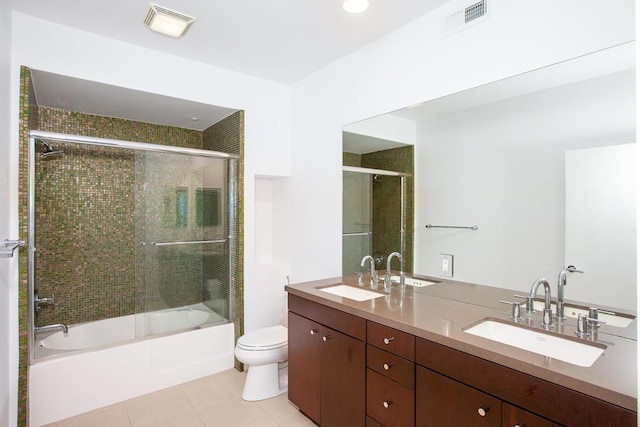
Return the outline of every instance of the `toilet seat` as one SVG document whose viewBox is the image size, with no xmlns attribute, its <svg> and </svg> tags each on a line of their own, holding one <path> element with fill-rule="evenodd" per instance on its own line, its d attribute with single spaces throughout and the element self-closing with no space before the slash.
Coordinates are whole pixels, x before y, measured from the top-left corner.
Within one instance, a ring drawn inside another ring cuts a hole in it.
<svg viewBox="0 0 640 427">
<path fill-rule="evenodd" d="M 269 327 L 253 331 L 242 336 L 238 339 L 237 346 L 238 348 L 250 351 L 264 351 L 282 348 L 288 345 L 288 337 L 287 328 L 280 325 Z"/>
</svg>

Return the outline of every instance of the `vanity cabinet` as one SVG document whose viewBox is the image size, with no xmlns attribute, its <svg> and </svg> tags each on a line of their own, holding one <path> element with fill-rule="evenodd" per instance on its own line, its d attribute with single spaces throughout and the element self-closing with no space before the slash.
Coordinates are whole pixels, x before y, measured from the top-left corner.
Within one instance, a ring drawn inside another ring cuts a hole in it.
<svg viewBox="0 0 640 427">
<path fill-rule="evenodd" d="M 448 420 L 451 412 L 476 411 L 477 416 L 481 411 L 485 416 L 473 422 L 467 421 L 465 425 L 479 425 L 514 426 L 524 422 L 527 427 L 542 427 L 559 425 L 605 427 L 636 426 L 636 413 L 589 396 L 489 361 L 418 337 L 416 343 L 416 361 L 418 365 L 416 383 L 416 426 L 463 425 L 464 421 L 441 424 L 432 420 Z M 431 403 L 438 399 L 442 400 L 437 404 Z M 491 424 L 482 424 L 490 419 Z"/>
<path fill-rule="evenodd" d="M 365 385 L 366 355 L 365 351 L 366 323 L 364 319 L 289 294 L 289 340 L 288 351 L 289 387 L 288 392 L 289 400 L 297 406 L 299 410 L 317 424 L 323 426 L 365 426 Z"/>
<path fill-rule="evenodd" d="M 404 332 L 370 321 L 367 324 L 367 409 L 368 425 L 379 425 L 387 427 L 402 427 L 414 425 L 415 395 L 415 337 Z"/>
</svg>

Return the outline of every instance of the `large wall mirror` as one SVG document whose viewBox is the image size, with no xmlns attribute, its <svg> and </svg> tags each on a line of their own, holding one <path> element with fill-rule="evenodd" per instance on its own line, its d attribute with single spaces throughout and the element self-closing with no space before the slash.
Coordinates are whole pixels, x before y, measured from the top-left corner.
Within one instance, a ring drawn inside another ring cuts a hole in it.
<svg viewBox="0 0 640 427">
<path fill-rule="evenodd" d="M 527 73 L 345 126 L 344 152 L 364 152 L 413 147 L 415 164 L 412 232 L 413 273 L 442 278 L 441 254 L 453 254 L 453 280 L 511 289 L 527 292 L 535 279 L 543 277 L 554 285 L 561 270 L 572 264 L 584 273 L 569 273 L 565 298 L 597 305 L 635 310 L 637 281 L 636 254 L 636 202 L 635 43 L 631 42 Z M 428 228 L 429 225 L 478 228 Z"/>
</svg>

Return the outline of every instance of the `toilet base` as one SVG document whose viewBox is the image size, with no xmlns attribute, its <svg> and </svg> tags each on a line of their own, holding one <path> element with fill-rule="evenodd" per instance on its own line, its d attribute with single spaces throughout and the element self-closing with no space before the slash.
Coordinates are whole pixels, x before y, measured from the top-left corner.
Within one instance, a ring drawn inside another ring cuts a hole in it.
<svg viewBox="0 0 640 427">
<path fill-rule="evenodd" d="M 288 370 L 285 364 L 284 368 L 279 369 L 281 364 L 276 363 L 255 366 L 249 366 L 242 395 L 242 399 L 248 401 L 257 401 L 271 398 L 287 392 L 288 390 L 287 378 Z"/>
</svg>

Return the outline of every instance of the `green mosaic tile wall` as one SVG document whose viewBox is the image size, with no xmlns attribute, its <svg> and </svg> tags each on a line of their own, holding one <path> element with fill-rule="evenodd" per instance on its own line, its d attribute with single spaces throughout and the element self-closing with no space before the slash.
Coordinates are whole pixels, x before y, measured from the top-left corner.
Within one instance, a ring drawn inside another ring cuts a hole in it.
<svg viewBox="0 0 640 427">
<path fill-rule="evenodd" d="M 399 196 L 400 192 L 400 181 L 399 177 L 379 176 L 378 182 L 373 184 L 373 199 L 377 201 L 382 200 L 386 203 L 374 203 L 372 212 L 374 227 L 372 231 L 372 249 L 374 256 L 379 255 L 386 256 L 392 252 L 400 249 L 400 216 L 401 209 Z M 406 180 L 405 221 L 405 246 L 403 251 L 404 259 L 404 271 L 411 273 L 413 265 L 414 219 L 414 146 L 408 146 L 399 148 L 375 152 L 362 155 L 361 167 L 389 170 L 411 174 Z M 400 269 L 400 264 L 395 258 L 392 262 L 392 269 Z"/>
<path fill-rule="evenodd" d="M 129 151 L 55 142 L 55 148 L 64 150 L 64 155 L 37 161 L 36 214 L 38 253 L 36 272 L 41 297 L 56 293 L 56 308 L 42 307 L 36 321 L 38 325 L 61 322 L 70 324 L 203 301 L 216 311 L 236 322 L 236 338 L 243 334 L 243 197 L 244 113 L 240 111 L 203 132 L 35 106 L 29 68 L 22 67 L 20 97 L 20 175 L 19 190 L 20 238 L 27 239 L 27 185 L 28 130 L 32 129 L 140 142 L 224 151 L 238 154 L 238 196 L 237 245 L 233 257 L 235 274 L 231 281 L 232 289 L 227 288 L 229 259 L 222 248 L 197 245 L 189 249 L 144 247 L 140 242 L 157 241 L 157 232 L 166 227 L 167 197 L 160 197 L 163 209 L 145 204 L 147 188 L 140 181 L 141 175 L 152 180 L 179 174 L 166 172 L 177 162 L 169 158 L 151 163 L 136 158 L 145 155 Z M 19 313 L 20 342 L 19 369 L 19 426 L 26 425 L 27 409 L 28 324 L 27 319 L 27 251 L 20 251 L 20 280 Z M 202 227 L 196 232 L 192 226 L 195 213 L 189 212 L 189 227 L 174 229 L 170 239 L 185 240 L 217 238 L 225 226 L 225 222 L 215 227 Z M 215 304 L 231 292 L 230 307 Z M 203 175 L 190 176 L 196 187 Z M 220 289 L 201 285 L 208 280 Z M 134 215 L 134 211 L 143 209 L 143 215 Z M 196 204 L 191 199 L 190 210 Z"/>
<path fill-rule="evenodd" d="M 354 153 L 343 152 L 343 166 L 348 166 L 361 167 L 362 157 L 362 155 Z"/>
<path fill-rule="evenodd" d="M 244 111 L 239 111 L 220 121 L 204 131 L 203 144 L 204 148 L 209 150 L 227 152 L 239 155 L 236 169 L 237 193 L 244 194 L 244 183 L 242 178 L 244 174 Z M 236 340 L 244 333 L 244 309 L 243 305 L 244 285 L 244 231 L 242 225 L 244 221 L 244 198 L 239 198 L 237 204 L 237 214 L 236 229 L 230 234 L 235 234 L 237 240 L 235 253 L 231 254 L 233 268 L 236 273 L 230 280 L 229 292 L 232 294 L 230 312 L 230 317 L 234 322 Z M 242 371 L 243 367 L 236 359 L 236 368 Z"/>
</svg>

